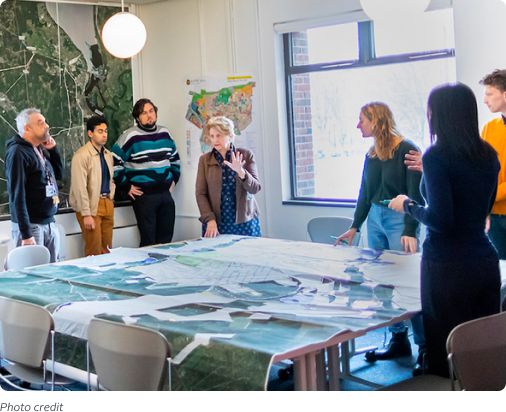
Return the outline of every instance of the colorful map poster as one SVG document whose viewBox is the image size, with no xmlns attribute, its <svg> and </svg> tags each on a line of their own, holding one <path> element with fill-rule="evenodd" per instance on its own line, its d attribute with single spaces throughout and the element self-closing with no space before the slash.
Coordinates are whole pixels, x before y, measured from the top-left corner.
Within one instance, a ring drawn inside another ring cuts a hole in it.
<svg viewBox="0 0 506 412">
<path fill-rule="evenodd" d="M 244 76 L 211 76 L 189 79 L 187 81 L 189 101 L 186 114 L 187 126 L 187 164 L 197 169 L 199 156 L 210 149 L 203 133 L 203 129 L 211 117 L 220 116 L 226 116 L 235 123 L 235 145 L 239 147 L 247 147 L 254 152 L 257 163 L 261 162 L 261 148 L 258 138 L 257 114 L 255 110 L 255 97 L 257 83 L 251 75 Z"/>
</svg>

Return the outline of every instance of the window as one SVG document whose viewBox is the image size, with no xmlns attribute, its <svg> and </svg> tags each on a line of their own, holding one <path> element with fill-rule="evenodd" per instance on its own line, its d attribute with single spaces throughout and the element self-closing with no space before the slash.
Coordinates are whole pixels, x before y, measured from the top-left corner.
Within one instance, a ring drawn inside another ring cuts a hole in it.
<svg viewBox="0 0 506 412">
<path fill-rule="evenodd" d="M 431 90 L 438 85 L 456 81 L 452 9 L 427 12 L 419 21 L 396 26 L 367 22 L 349 23 L 284 34 L 284 38 L 288 117 L 292 164 L 292 200 L 337 201 L 354 207 L 359 191 L 365 155 L 373 142 L 372 138 L 364 139 L 357 127 L 361 106 L 374 101 L 385 102 L 392 110 L 398 129 L 403 137 L 412 141 L 423 150 L 431 143 L 426 114 L 427 99 Z"/>
</svg>

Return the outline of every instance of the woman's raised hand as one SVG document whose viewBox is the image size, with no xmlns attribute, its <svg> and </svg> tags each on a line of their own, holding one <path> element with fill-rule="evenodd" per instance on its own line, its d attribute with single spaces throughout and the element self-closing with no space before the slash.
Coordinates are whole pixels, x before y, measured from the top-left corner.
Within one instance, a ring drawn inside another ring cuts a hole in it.
<svg viewBox="0 0 506 412">
<path fill-rule="evenodd" d="M 243 179 L 245 175 L 245 171 L 243 167 L 246 162 L 243 160 L 243 156 L 240 152 L 234 153 L 232 150 L 231 157 L 231 162 L 229 162 L 225 160 L 224 163 L 238 174 L 241 179 Z"/>
</svg>

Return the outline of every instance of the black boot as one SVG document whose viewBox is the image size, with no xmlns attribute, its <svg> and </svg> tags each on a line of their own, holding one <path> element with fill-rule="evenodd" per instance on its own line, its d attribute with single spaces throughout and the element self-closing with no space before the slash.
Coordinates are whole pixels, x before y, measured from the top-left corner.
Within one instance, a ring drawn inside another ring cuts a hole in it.
<svg viewBox="0 0 506 412">
<path fill-rule="evenodd" d="M 412 372 L 413 376 L 419 376 L 425 374 L 427 369 L 427 362 L 425 357 L 426 355 L 426 346 L 424 345 L 419 347 L 419 351 L 416 363 L 414 367 Z"/>
<path fill-rule="evenodd" d="M 407 335 L 408 331 L 407 329 L 403 332 L 397 333 L 393 332 L 392 337 L 385 349 L 378 350 L 370 352 L 367 352 L 365 356 L 367 361 L 372 362 L 379 360 L 387 360 L 397 358 L 395 357 L 410 356 L 411 354 L 411 346 Z"/>
</svg>

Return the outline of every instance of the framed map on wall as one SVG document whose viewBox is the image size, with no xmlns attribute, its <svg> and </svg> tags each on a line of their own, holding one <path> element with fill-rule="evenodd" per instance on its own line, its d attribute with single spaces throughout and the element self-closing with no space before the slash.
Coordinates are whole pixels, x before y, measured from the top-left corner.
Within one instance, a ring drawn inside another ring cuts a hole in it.
<svg viewBox="0 0 506 412">
<path fill-rule="evenodd" d="M 117 7 L 7 0 L 0 5 L 0 159 L 3 164 L 5 156 L 5 142 L 17 133 L 15 119 L 18 113 L 26 108 L 33 107 L 40 109 L 50 127 L 50 134 L 55 139 L 64 163 L 64 179 L 58 183 L 60 194 L 60 211 L 69 208 L 68 197 L 70 186 L 70 167 L 73 153 L 87 142 L 86 119 L 93 114 L 105 115 L 108 126 L 108 138 L 107 147 L 111 148 L 122 132 L 133 125 L 132 110 L 132 72 L 130 59 L 117 59 L 108 53 L 101 42 L 100 34 L 103 25 L 108 18 L 121 10 Z M 5 169 L 2 164 L 0 168 L 0 216 L 9 215 Z"/>
</svg>

